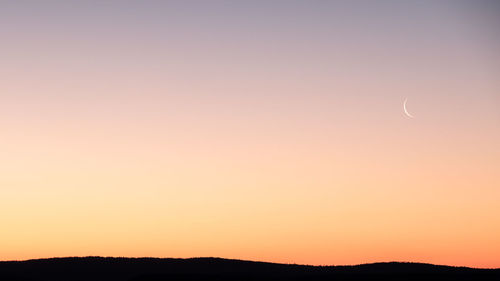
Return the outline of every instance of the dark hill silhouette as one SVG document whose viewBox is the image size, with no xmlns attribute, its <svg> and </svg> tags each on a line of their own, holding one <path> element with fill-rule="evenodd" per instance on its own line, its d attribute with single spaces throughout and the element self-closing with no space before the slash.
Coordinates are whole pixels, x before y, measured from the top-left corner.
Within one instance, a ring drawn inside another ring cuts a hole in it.
<svg viewBox="0 0 500 281">
<path fill-rule="evenodd" d="M 312 280 L 500 280 L 500 269 L 477 269 L 462 267 L 441 266 L 421 263 L 400 263 L 396 262 L 367 264 L 352 266 L 314 266 L 270 263 L 216 258 L 166 259 L 154 258 L 117 258 L 85 257 L 83 258 L 58 258 L 21 261 L 10 261 L 0 262 L 0 280 L 17 281 L 102 281 L 148 281 L 179 280 Z"/>
</svg>

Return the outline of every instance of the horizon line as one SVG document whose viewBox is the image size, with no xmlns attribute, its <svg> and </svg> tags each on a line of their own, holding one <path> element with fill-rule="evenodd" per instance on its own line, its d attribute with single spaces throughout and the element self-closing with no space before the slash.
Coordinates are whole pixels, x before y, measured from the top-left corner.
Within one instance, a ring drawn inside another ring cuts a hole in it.
<svg viewBox="0 0 500 281">
<path fill-rule="evenodd" d="M 45 257 L 14 260 L 0 260 L 0 263 L 17 262 L 24 262 L 48 260 L 67 259 L 86 259 L 90 258 L 111 259 L 146 259 L 181 260 L 204 259 L 213 259 L 248 262 L 282 265 L 290 265 L 310 267 L 351 267 L 367 265 L 396 263 L 401 264 L 416 264 L 436 266 L 446 267 L 461 268 L 485 270 L 500 270 L 500 267 L 483 267 L 465 266 L 457 265 L 435 264 L 429 262 L 407 261 L 386 261 L 370 262 L 355 264 L 325 264 L 321 265 L 292 263 L 276 262 L 254 260 L 250 260 L 235 258 L 229 258 L 210 256 L 189 257 L 185 258 L 165 257 L 141 256 L 94 256 L 90 255 L 88 256 L 63 256 Z"/>
</svg>

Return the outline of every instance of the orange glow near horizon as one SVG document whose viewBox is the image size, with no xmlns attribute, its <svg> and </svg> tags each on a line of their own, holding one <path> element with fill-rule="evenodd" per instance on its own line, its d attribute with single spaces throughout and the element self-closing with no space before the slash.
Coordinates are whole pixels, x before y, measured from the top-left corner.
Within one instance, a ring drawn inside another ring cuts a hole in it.
<svg viewBox="0 0 500 281">
<path fill-rule="evenodd" d="M 391 261 L 407 261 L 462 266 L 500 268 L 500 257 L 500 78 L 498 18 L 489 18 L 485 7 L 475 7 L 474 13 L 454 1 L 451 9 L 434 4 L 406 8 L 396 4 L 389 11 L 347 6 L 342 9 L 318 2 L 312 7 L 297 1 L 269 10 L 242 3 L 215 8 L 201 2 L 195 7 L 179 4 L 131 4 L 130 8 L 111 0 L 98 11 L 87 6 L 21 7 L 13 4 L 0 13 L 0 35 L 2 39 L 0 77 L 0 261 L 64 256 L 191 257 L 206 256 L 316 265 L 336 265 Z M 414 120 L 402 112 L 405 98 Z M 387 26 L 386 17 L 400 22 Z"/>
</svg>

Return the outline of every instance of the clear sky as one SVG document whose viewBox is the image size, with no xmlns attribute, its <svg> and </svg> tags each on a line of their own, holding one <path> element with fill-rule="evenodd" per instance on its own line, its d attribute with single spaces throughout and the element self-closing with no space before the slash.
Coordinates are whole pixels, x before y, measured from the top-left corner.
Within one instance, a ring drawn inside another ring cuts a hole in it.
<svg viewBox="0 0 500 281">
<path fill-rule="evenodd" d="M 206 256 L 314 264 L 351 264 L 394 260 L 500 268 L 500 3 L 493 1 L 23 1 L 0 1 L 0 260 L 87 255 L 181 257 Z M 404 115 L 404 99 L 413 118 Z"/>
</svg>

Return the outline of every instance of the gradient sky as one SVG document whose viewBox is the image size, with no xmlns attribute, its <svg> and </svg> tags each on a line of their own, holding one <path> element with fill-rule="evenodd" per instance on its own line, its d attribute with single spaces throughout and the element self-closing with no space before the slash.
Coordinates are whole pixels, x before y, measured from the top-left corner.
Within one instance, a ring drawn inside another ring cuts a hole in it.
<svg viewBox="0 0 500 281">
<path fill-rule="evenodd" d="M 0 260 L 86 255 L 183 257 L 206 256 L 314 264 L 349 264 L 398 260 L 481 267 L 500 267 L 500 5 L 493 1 L 15 1 L 0 1 Z M 414 120 L 404 115 L 403 102 L 406 98 Z"/>
</svg>

